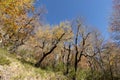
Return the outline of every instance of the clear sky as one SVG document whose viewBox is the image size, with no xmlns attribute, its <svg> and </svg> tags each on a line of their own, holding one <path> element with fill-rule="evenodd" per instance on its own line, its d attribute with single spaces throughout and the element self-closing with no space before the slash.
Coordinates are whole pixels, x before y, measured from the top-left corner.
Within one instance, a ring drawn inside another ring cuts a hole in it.
<svg viewBox="0 0 120 80">
<path fill-rule="evenodd" d="M 46 15 L 46 19 L 48 23 L 53 24 L 58 24 L 62 21 L 75 19 L 77 16 L 81 16 L 84 17 L 85 22 L 89 25 L 92 26 L 96 27 L 101 31 L 104 36 L 108 37 L 108 33 L 106 32 L 108 27 L 109 19 L 110 16 L 112 11 L 112 0 L 39 0 L 41 1 L 37 0 L 39 1 L 37 5 L 39 5 L 39 3 L 45 6 L 47 10 L 48 13 Z"/>
</svg>

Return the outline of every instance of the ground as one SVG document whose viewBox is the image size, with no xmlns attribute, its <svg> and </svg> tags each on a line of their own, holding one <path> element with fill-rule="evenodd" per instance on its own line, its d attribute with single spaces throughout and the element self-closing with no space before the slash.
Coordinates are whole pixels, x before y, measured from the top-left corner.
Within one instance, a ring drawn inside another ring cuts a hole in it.
<svg viewBox="0 0 120 80">
<path fill-rule="evenodd" d="M 67 80 L 67 79 L 66 77 L 61 74 L 63 73 L 57 72 L 56 73 L 51 71 L 40 69 L 42 68 L 35 68 L 34 66 L 27 63 L 24 63 L 20 60 L 19 60 L 15 54 L 11 54 L 6 51 L 8 50 L 2 49 L 0 47 L 0 80 Z"/>
</svg>

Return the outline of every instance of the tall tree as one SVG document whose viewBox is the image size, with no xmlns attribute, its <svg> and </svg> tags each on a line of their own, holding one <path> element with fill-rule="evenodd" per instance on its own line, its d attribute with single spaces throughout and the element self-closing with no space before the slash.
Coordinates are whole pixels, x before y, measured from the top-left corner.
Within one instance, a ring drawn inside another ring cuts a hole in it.
<svg viewBox="0 0 120 80">
<path fill-rule="evenodd" d="M 120 41 L 120 0 L 113 0 L 113 10 L 112 15 L 110 19 L 111 19 L 110 24 L 110 30 L 112 34 L 113 39 L 118 40 L 116 41 Z"/>
<path fill-rule="evenodd" d="M 72 32 L 68 24 L 64 23 L 61 23 L 61 24 L 52 28 L 53 29 L 49 28 L 45 29 L 45 28 L 41 30 L 38 31 L 38 34 L 36 34 L 36 38 L 37 42 L 36 47 L 39 47 L 39 49 L 43 50 L 40 52 L 42 55 L 41 59 L 40 57 L 37 63 L 35 65 L 36 67 L 40 67 L 41 65 L 41 64 L 46 57 L 52 53 L 55 49 L 59 47 L 60 50 L 60 47 L 59 46 L 64 44 L 64 42 L 70 39 L 71 39 L 72 33 Z"/>
<path fill-rule="evenodd" d="M 87 54 L 85 52 L 86 49 L 89 45 L 90 44 L 88 40 L 89 40 L 89 37 L 91 33 L 91 31 L 87 26 L 83 24 L 81 20 L 79 18 L 75 21 L 75 25 L 73 26 L 74 30 L 74 41 L 73 39 L 74 43 L 73 44 L 75 53 L 74 56 L 75 54 L 74 61 L 74 67 L 75 75 L 73 76 L 73 80 L 76 80 L 76 76 L 77 74 L 76 75 L 78 68 L 78 63 L 81 61 L 82 57 L 82 56 L 86 56 Z"/>
</svg>

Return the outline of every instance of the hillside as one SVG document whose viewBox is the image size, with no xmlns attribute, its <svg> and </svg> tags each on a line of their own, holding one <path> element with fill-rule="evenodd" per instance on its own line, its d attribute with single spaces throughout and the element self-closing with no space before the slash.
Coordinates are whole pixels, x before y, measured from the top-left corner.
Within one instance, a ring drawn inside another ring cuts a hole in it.
<svg viewBox="0 0 120 80">
<path fill-rule="evenodd" d="M 6 51 L 8 50 L 0 49 L 0 80 L 68 80 L 59 72 L 55 73 L 50 71 L 39 69 L 41 68 L 35 68 L 34 66 L 27 63 L 20 61 L 14 54 L 10 54 Z"/>
</svg>

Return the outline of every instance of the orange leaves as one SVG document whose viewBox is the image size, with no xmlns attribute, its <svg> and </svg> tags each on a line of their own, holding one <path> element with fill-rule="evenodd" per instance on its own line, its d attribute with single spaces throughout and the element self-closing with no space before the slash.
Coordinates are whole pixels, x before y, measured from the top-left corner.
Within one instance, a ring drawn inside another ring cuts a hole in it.
<svg viewBox="0 0 120 80">
<path fill-rule="evenodd" d="M 24 24 L 26 23 L 22 21 L 24 20 L 20 21 L 19 19 L 24 16 L 26 16 L 25 20 L 26 19 L 27 20 L 28 15 L 27 14 L 28 12 L 26 11 L 33 10 L 33 4 L 32 6 L 33 0 L 4 0 L 0 1 L 1 6 L 0 4 L 0 13 L 1 15 L 0 16 L 3 21 L 4 19 L 4 22 L 2 23 L 7 24 L 8 23 L 10 27 L 11 27 L 16 30 L 18 29 L 18 27 L 24 26 L 20 23 L 23 22 Z"/>
<path fill-rule="evenodd" d="M 11 18 L 13 18 L 17 16 L 25 15 L 27 12 L 27 11 L 32 10 L 34 9 L 32 3 L 34 1 L 30 0 L 11 0 L 7 1 L 9 0 L 5 0 L 0 2 L 1 6 L 0 4 L 0 9 L 1 13 L 11 16 Z"/>
<path fill-rule="evenodd" d="M 4 33 L 0 32 L 1 35 L 2 33 L 4 40 L 5 40 L 9 43 L 10 41 L 10 44 L 15 45 L 13 46 L 18 45 L 15 43 L 19 43 L 19 45 L 23 44 L 23 42 L 27 40 L 31 34 L 31 33 L 33 30 L 33 25 L 31 23 L 31 19 L 28 15 L 29 11 L 33 11 L 32 12 L 34 11 L 34 7 L 33 4 L 34 0 L 0 0 L 0 25 L 2 26 L 1 28 Z M 32 20 L 34 20 L 33 18 Z"/>
</svg>

